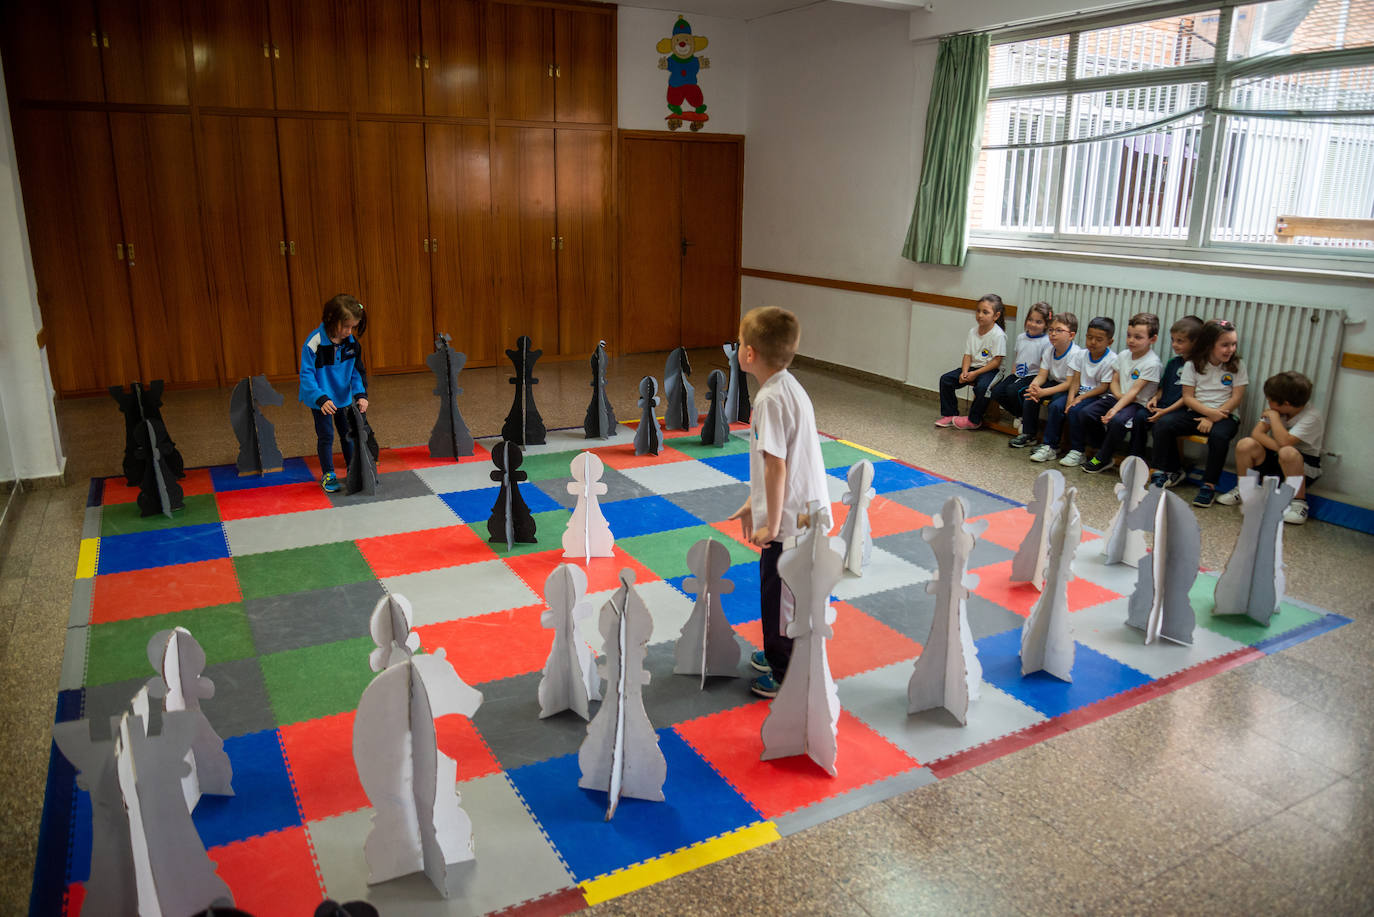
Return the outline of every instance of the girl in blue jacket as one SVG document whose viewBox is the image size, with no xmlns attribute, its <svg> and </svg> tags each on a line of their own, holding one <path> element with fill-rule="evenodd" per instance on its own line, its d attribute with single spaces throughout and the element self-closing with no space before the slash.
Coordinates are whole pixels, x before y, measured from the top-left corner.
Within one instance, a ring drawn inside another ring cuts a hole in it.
<svg viewBox="0 0 1374 917">
<path fill-rule="evenodd" d="M 334 426 L 338 429 L 346 464 L 352 460 L 352 446 L 345 413 L 340 409 L 356 401 L 361 413 L 368 409 L 365 383 L 359 369 L 361 349 L 354 331 L 360 331 L 365 318 L 364 307 L 354 296 L 340 293 L 324 304 L 321 324 L 307 338 L 301 351 L 299 393 L 299 400 L 311 408 L 316 430 L 318 454 L 322 474 L 321 485 L 326 492 L 335 493 L 341 488 L 334 471 L 332 457 Z"/>
</svg>

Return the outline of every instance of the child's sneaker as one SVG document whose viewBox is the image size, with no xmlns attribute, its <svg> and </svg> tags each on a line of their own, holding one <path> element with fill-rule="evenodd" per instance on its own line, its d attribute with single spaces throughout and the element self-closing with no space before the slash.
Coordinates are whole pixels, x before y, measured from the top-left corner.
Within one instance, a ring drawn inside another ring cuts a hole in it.
<svg viewBox="0 0 1374 917">
<path fill-rule="evenodd" d="M 1099 473 L 1112 467 L 1112 463 L 1108 461 L 1101 461 L 1098 456 L 1094 456 L 1081 463 L 1080 467 L 1083 472 L 1092 474 Z"/>
<path fill-rule="evenodd" d="M 1204 483 L 1199 488 L 1192 502 L 1193 507 L 1205 508 L 1211 506 L 1215 498 L 1215 489 L 1213 485 Z"/>
<path fill-rule="evenodd" d="M 1060 466 L 1073 467 L 1079 466 L 1083 463 L 1084 457 L 1084 453 L 1079 450 L 1072 450 L 1059 461 Z"/>
<path fill-rule="evenodd" d="M 1231 506 L 1241 503 L 1241 498 L 1239 489 L 1238 487 L 1216 497 L 1216 502 L 1222 505 Z"/>
<path fill-rule="evenodd" d="M 774 679 L 771 674 L 763 674 L 751 682 L 750 689 L 755 694 L 767 698 L 775 698 L 779 689 L 779 685 Z"/>
<path fill-rule="evenodd" d="M 1187 473 L 1180 469 L 1180 470 L 1165 473 L 1166 477 L 1163 486 L 1167 488 L 1173 488 L 1186 479 Z"/>
<path fill-rule="evenodd" d="M 323 475 L 320 482 L 324 491 L 328 493 L 335 493 L 339 491 L 341 486 L 335 474 L 331 472 Z"/>
<path fill-rule="evenodd" d="M 1008 447 L 1017 449 L 1027 447 L 1032 444 L 1034 437 L 1024 433 L 1020 433 L 1011 439 L 1008 443 Z"/>
<path fill-rule="evenodd" d="M 750 663 L 753 668 L 758 671 L 767 674 L 771 674 L 772 669 L 763 650 L 759 650 L 753 652 L 750 658 Z"/>
<path fill-rule="evenodd" d="M 1283 514 L 1283 522 L 1288 524 L 1301 525 L 1307 521 L 1309 513 L 1309 508 L 1306 500 L 1300 500 L 1294 499 L 1285 510 Z"/>
<path fill-rule="evenodd" d="M 958 429 L 963 430 L 970 431 L 979 429 L 982 425 L 981 423 L 973 423 L 966 417 L 960 416 L 953 419 L 953 426 Z"/>
<path fill-rule="evenodd" d="M 1151 474 L 1149 481 L 1149 487 L 1168 487 L 1169 472 L 1156 471 Z"/>
<path fill-rule="evenodd" d="M 951 415 L 939 417 L 934 423 L 935 426 L 941 428 L 947 428 L 953 426 L 956 420 L 956 416 Z"/>
<path fill-rule="evenodd" d="M 1033 462 L 1041 463 L 1049 461 L 1056 457 L 1056 451 L 1053 446 L 1046 444 L 1042 444 L 1031 454 L 1030 459 Z"/>
</svg>

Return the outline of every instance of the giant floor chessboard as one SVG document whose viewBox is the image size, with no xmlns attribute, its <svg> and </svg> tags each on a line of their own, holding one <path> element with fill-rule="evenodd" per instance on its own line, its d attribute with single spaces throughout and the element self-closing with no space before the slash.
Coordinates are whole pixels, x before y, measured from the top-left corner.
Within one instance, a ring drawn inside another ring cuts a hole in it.
<svg viewBox="0 0 1374 917">
<path fill-rule="evenodd" d="M 756 552 L 726 520 L 747 495 L 748 433 L 737 428 L 725 447 L 703 446 L 697 434 L 671 436 L 661 456 L 635 457 L 629 428 L 608 442 L 583 440 L 581 431 L 551 431 L 548 445 L 529 449 L 523 493 L 539 524 L 539 545 L 488 545 L 486 523 L 495 495 L 487 439 L 468 460 L 430 460 L 424 447 L 383 450 L 376 497 L 322 493 L 315 459 L 290 459 L 282 472 L 241 479 L 231 465 L 190 471 L 183 482 L 187 506 L 172 519 L 139 517 L 135 492 L 119 478 L 92 481 L 58 704 L 58 721 L 88 717 L 97 736 L 151 673 L 145 646 L 155 631 L 184 625 L 204 647 L 217 693 L 202 708 L 227 744 L 236 796 L 201 798 L 193 820 L 239 907 L 258 915 L 311 913 L 321 898 L 372 900 L 384 914 L 480 914 L 509 908 L 562 914 L 722 858 L 954 773 L 1345 623 L 1346 618 L 1286 601 L 1269 628 L 1210 614 L 1213 576 L 1201 574 L 1193 593 L 1199 621 L 1194 646 L 1150 645 L 1122 622 L 1136 570 L 1100 563 L 1095 533 L 1085 533 L 1069 595 L 1077 651 L 1073 683 L 1019 672 L 1020 627 L 1038 593 L 1008 580 L 1011 558 L 1031 520 L 1021 505 L 843 441 L 822 437 L 838 526 L 846 470 L 860 458 L 874 461 L 873 559 L 861 577 L 846 576 L 835 590 L 837 618 L 828 656 L 840 692 L 837 778 L 803 758 L 760 762 L 760 727 L 770 703 L 750 694 L 747 660 L 736 679 L 673 676 L 673 645 L 693 605 L 681 589 L 689 546 L 707 536 L 726 543 L 733 561 L 724 608 L 745 651 L 761 646 Z M 462 678 L 485 694 L 476 716 L 441 718 L 441 748 L 457 760 L 462 804 L 472 819 L 478 859 L 459 868 L 445 901 L 421 874 L 369 887 L 362 848 L 371 813 L 351 760 L 354 708 L 370 679 L 368 614 L 385 591 L 407 595 L 424 649 L 444 648 Z M 644 700 L 667 761 L 666 802 L 625 801 L 606 823 L 606 794 L 578 789 L 577 751 L 587 724 L 570 711 L 540 720 L 536 689 L 553 634 L 540 625 L 544 580 L 561 560 L 561 534 L 570 515 L 569 461 L 588 445 L 605 461 L 603 511 L 616 537 L 614 558 L 592 560 L 587 568 L 594 607 L 599 610 L 626 566 L 654 619 Z M 986 682 L 964 728 L 942 711 L 906 714 L 906 683 L 932 623 L 934 558 L 919 532 L 952 494 L 989 523 L 969 562 L 978 581 L 967 607 Z M 53 752 L 32 907 L 38 915 L 80 911 L 90 859 L 90 803 L 67 762 Z"/>
</svg>

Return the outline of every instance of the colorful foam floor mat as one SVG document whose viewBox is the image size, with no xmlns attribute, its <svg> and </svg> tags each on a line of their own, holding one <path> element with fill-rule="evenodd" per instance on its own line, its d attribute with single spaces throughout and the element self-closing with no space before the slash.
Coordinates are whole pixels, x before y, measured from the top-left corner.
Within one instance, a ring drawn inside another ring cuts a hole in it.
<svg viewBox="0 0 1374 917">
<path fill-rule="evenodd" d="M 1101 564 L 1095 533 L 1085 532 L 1069 594 L 1077 645 L 1073 683 L 1019 672 L 1019 631 L 1038 593 L 1008 580 L 1012 556 L 1032 521 L 1022 505 L 841 440 L 822 437 L 838 526 L 848 467 L 862 458 L 874 461 L 873 558 L 861 577 L 847 576 L 834 590 L 837 619 L 828 652 L 841 703 L 836 778 L 803 757 L 761 762 L 760 727 L 770 703 L 750 694 L 747 652 L 761 646 L 757 554 L 725 520 L 747 496 L 748 431 L 737 427 L 725 447 L 703 446 L 698 434 L 670 435 L 662 455 L 635 457 L 630 427 L 609 441 L 585 441 L 581 431 L 554 431 L 525 457 L 523 494 L 538 522 L 540 543 L 507 549 L 487 542 L 486 522 L 495 498 L 488 439 L 463 461 L 431 460 L 425 447 L 383 450 L 375 497 L 323 493 L 315 459 L 290 459 L 280 473 L 240 478 L 232 466 L 191 470 L 182 482 L 186 507 L 172 519 L 139 517 L 135 491 L 117 477 L 91 482 L 56 720 L 88 719 L 97 738 L 151 675 L 146 645 L 154 632 L 183 625 L 204 647 L 216 693 L 202 705 L 232 759 L 234 797 L 202 796 L 192 819 L 239 908 L 259 916 L 310 913 L 323 898 L 371 900 L 383 914 L 567 913 L 703 865 L 942 778 L 1341 625 L 1349 619 L 1288 600 L 1268 627 L 1210 613 L 1214 576 L 1200 574 L 1193 595 L 1198 621 L 1193 646 L 1149 645 L 1123 623 L 1136 569 Z M 562 561 L 561 536 L 570 514 L 569 462 L 589 445 L 605 463 L 603 511 L 616 537 L 615 556 L 588 563 L 589 595 L 598 610 L 627 566 L 654 620 L 643 699 L 668 764 L 664 803 L 626 799 L 607 823 L 605 793 L 579 789 L 577 754 L 587 723 L 570 711 L 540 720 L 536 690 L 553 635 L 540 624 L 545 577 Z M 369 887 L 363 845 L 372 813 L 351 759 L 354 710 L 370 679 L 368 619 L 376 600 L 388 591 L 409 597 L 424 649 L 444 648 L 463 680 L 481 690 L 485 700 L 471 720 L 456 714 L 439 720 L 441 749 L 457 761 L 462 804 L 472 821 L 478 859 L 457 867 L 445 900 L 421 873 Z M 906 684 L 932 622 L 934 558 L 920 531 L 955 494 L 988 526 L 968 565 L 978 581 L 967 607 L 986 681 L 962 728 L 944 710 L 907 715 Z M 721 598 L 743 651 L 740 678 L 674 676 L 673 646 L 694 602 L 682 589 L 689 546 L 708 535 L 729 546 L 735 590 Z M 90 863 L 91 807 L 69 763 L 53 747 L 31 908 L 33 914 L 79 913 Z"/>
</svg>

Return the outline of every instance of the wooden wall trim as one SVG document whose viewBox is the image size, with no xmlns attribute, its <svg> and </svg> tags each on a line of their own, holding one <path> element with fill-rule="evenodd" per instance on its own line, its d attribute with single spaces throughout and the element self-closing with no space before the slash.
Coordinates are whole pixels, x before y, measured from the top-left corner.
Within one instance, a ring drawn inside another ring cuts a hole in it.
<svg viewBox="0 0 1374 917">
<path fill-rule="evenodd" d="M 976 311 L 978 300 L 931 293 L 902 287 L 870 284 L 836 279 L 786 273 L 750 268 L 742 268 L 741 275 L 765 279 L 877 295 L 906 299 L 911 301 L 972 311 Z M 1015 317 L 1018 311 L 1014 305 L 1003 304 L 1006 317 Z"/>
<path fill-rule="evenodd" d="M 1342 354 L 1341 365 L 1344 368 L 1360 370 L 1370 372 L 1374 372 L 1374 355 L 1346 352 Z"/>
<path fill-rule="evenodd" d="M 738 134 L 718 133 L 714 134 L 696 133 L 684 133 L 660 130 L 622 129 L 617 132 L 620 137 L 632 139 L 685 141 L 702 142 L 727 142 L 743 144 L 746 135 Z"/>
</svg>

